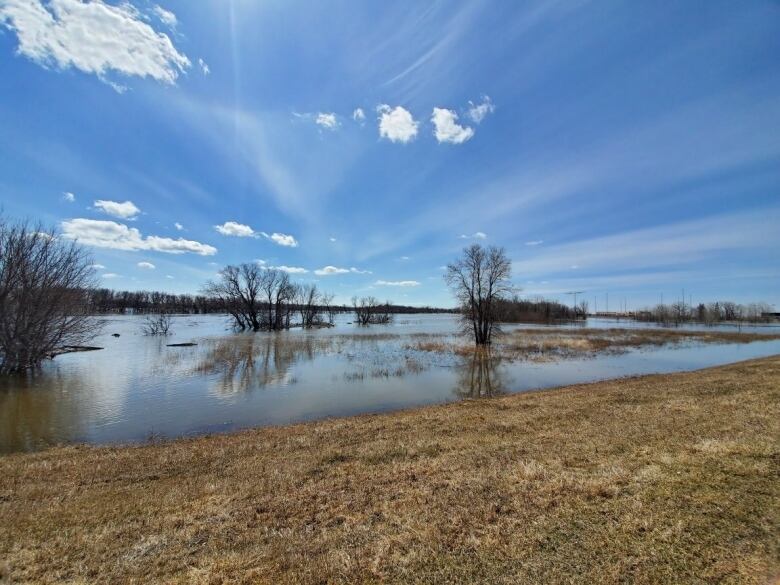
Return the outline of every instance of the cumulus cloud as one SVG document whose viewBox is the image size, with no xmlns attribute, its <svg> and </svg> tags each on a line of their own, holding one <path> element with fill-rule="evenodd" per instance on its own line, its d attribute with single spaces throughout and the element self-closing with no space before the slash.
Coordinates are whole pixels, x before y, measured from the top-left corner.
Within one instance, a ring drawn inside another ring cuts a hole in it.
<svg viewBox="0 0 780 585">
<path fill-rule="evenodd" d="M 155 5 L 152 10 L 152 11 L 162 23 L 172 29 L 175 29 L 178 23 L 176 15 L 172 12 L 163 8 L 159 5 Z"/>
<path fill-rule="evenodd" d="M 362 108 L 358 107 L 353 111 L 352 116 L 353 120 L 362 124 L 365 122 L 366 116 L 364 111 Z"/>
<path fill-rule="evenodd" d="M 109 279 L 118 278 L 122 275 L 120 275 L 116 273 L 105 273 L 101 275 L 102 278 Z"/>
<path fill-rule="evenodd" d="M 489 96 L 484 95 L 480 104 L 476 104 L 470 101 L 469 106 L 468 115 L 475 123 L 479 123 L 490 113 L 494 112 L 495 108 Z"/>
<path fill-rule="evenodd" d="M 347 268 L 343 268 L 330 265 L 315 270 L 314 273 L 319 276 L 326 276 L 344 274 L 350 273 L 361 274 L 371 274 L 371 272 L 366 270 L 361 270 L 357 268 L 353 267 Z"/>
<path fill-rule="evenodd" d="M 64 192 L 63 194 L 63 198 L 65 201 L 70 203 L 75 202 L 75 195 L 71 192 Z"/>
<path fill-rule="evenodd" d="M 182 231 L 184 228 L 184 226 L 180 223 L 175 221 L 174 226 L 178 231 Z"/>
<path fill-rule="evenodd" d="M 112 5 L 99 0 L 87 1 L 75 0 L 4 0 L 0 4 L 0 25 L 12 30 L 18 38 L 17 52 L 46 68 L 61 69 L 74 68 L 97 77 L 121 93 L 126 88 L 108 78 L 112 75 L 147 77 L 166 84 L 174 84 L 178 76 L 191 66 L 189 59 L 177 50 L 168 36 L 155 30 L 147 21 L 147 17 L 127 1 Z M 165 10 L 166 18 L 176 18 L 173 14 Z"/>
<path fill-rule="evenodd" d="M 380 114 L 379 119 L 379 131 L 380 137 L 386 138 L 393 142 L 407 143 L 413 140 L 417 136 L 418 130 L 419 122 L 415 121 L 411 113 L 403 107 L 399 106 L 392 108 L 387 104 L 383 104 L 377 107 L 377 112 Z"/>
<path fill-rule="evenodd" d="M 261 235 L 266 238 L 272 241 L 281 246 L 290 247 L 296 247 L 299 245 L 296 239 L 291 235 L 284 234 L 280 233 L 274 233 L 269 236 L 269 235 L 261 231 Z"/>
<path fill-rule="evenodd" d="M 227 221 L 222 224 L 213 226 L 219 233 L 226 236 L 237 237 L 258 237 L 258 235 L 250 226 L 233 221 Z"/>
<path fill-rule="evenodd" d="M 295 267 L 283 265 L 278 266 L 264 266 L 263 269 L 273 269 L 285 272 L 289 274 L 304 274 L 310 272 L 306 269 L 301 267 Z"/>
<path fill-rule="evenodd" d="M 149 270 L 153 270 L 157 267 L 155 265 L 149 262 L 138 262 L 137 265 L 140 268 Z"/>
<path fill-rule="evenodd" d="M 250 226 L 233 221 L 228 221 L 222 224 L 214 226 L 217 231 L 223 235 L 235 237 L 241 237 L 264 238 L 272 241 L 281 246 L 292 247 L 297 247 L 299 242 L 291 235 L 275 232 L 271 234 L 262 231 L 257 232 Z"/>
<path fill-rule="evenodd" d="M 462 234 L 458 237 L 461 239 L 485 239 L 487 238 L 487 234 L 483 232 L 479 231 L 469 235 L 467 234 Z"/>
<path fill-rule="evenodd" d="M 458 116 L 455 111 L 442 108 L 434 107 L 431 120 L 434 125 L 434 135 L 439 143 L 461 144 L 474 136 L 474 130 L 469 127 L 464 127 L 457 123 Z"/>
<path fill-rule="evenodd" d="M 208 76 L 211 72 L 209 65 L 201 58 L 198 59 L 198 64 L 201 71 L 204 76 Z"/>
<path fill-rule="evenodd" d="M 91 265 L 91 268 L 95 270 L 101 270 L 106 268 L 107 267 L 101 264 L 96 263 Z"/>
<path fill-rule="evenodd" d="M 336 117 L 335 113 L 323 113 L 321 112 L 316 115 L 315 123 L 321 127 L 330 130 L 335 130 L 338 126 L 338 121 Z"/>
<path fill-rule="evenodd" d="M 194 241 L 181 238 L 176 239 L 154 236 L 142 236 L 139 230 L 117 222 L 78 218 L 62 222 L 62 230 L 65 237 L 78 240 L 82 244 L 98 247 L 131 251 L 140 251 L 145 250 L 176 254 L 192 253 L 205 256 L 216 255 L 217 249 L 209 245 Z"/>
<path fill-rule="evenodd" d="M 132 219 L 140 213 L 140 209 L 130 201 L 118 202 L 107 200 L 97 200 L 92 204 L 95 208 L 109 215 L 123 219 Z"/>
<path fill-rule="evenodd" d="M 377 280 L 374 284 L 378 286 L 406 287 L 415 287 L 420 285 L 421 283 L 417 281 L 413 280 L 393 281 Z"/>
</svg>

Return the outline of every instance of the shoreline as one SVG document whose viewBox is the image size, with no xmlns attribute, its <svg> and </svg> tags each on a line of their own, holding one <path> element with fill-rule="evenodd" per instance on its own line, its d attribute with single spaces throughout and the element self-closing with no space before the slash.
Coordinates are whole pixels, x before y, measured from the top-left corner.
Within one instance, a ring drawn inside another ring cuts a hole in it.
<svg viewBox="0 0 780 585">
<path fill-rule="evenodd" d="M 0 455 L 0 560 L 0 575 L 19 581 L 54 582 L 65 580 L 204 582 L 213 577 L 264 582 L 398 582 L 440 580 L 471 582 L 567 580 L 577 575 L 595 580 L 688 581 L 706 575 L 760 582 L 777 573 L 780 516 L 774 504 L 780 496 L 778 445 L 780 441 L 780 355 L 681 373 L 644 375 L 400 410 L 138 444 L 55 446 L 40 452 Z"/>
</svg>

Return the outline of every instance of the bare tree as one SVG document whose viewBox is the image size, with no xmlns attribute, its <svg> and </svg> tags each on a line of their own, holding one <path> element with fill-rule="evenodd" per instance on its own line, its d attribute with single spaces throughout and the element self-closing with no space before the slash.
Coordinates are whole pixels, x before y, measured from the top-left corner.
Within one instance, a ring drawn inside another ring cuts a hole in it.
<svg viewBox="0 0 780 585">
<path fill-rule="evenodd" d="M 208 282 L 203 289 L 204 294 L 217 299 L 222 303 L 224 308 L 233 318 L 235 327 L 242 330 L 249 329 L 256 331 L 261 330 L 261 292 L 264 292 L 264 272 L 255 264 L 243 264 L 239 266 L 227 266 L 220 271 L 218 280 Z"/>
<path fill-rule="evenodd" d="M 445 274 L 445 281 L 453 291 L 460 304 L 464 322 L 464 328 L 471 332 L 477 345 L 487 345 L 491 343 L 492 337 L 497 328 L 499 302 L 509 296 L 512 291 L 510 280 L 511 272 L 511 263 L 503 248 L 492 246 L 484 248 L 477 243 L 464 249 L 461 257 L 456 261 L 448 265 Z"/>
<path fill-rule="evenodd" d="M 155 315 L 151 315 L 147 316 L 142 327 L 142 334 L 150 336 L 166 336 L 171 334 L 171 329 L 173 322 L 172 316 L 166 312 L 162 312 Z"/>
<path fill-rule="evenodd" d="M 98 323 L 87 314 L 86 290 L 95 286 L 94 271 L 90 255 L 75 242 L 61 239 L 53 230 L 45 230 L 39 225 L 33 226 L 26 222 L 12 223 L 0 216 L 0 373 L 16 372 L 39 365 L 43 359 L 84 343 L 98 332 Z"/>
<path fill-rule="evenodd" d="M 359 325 L 382 324 L 389 324 L 392 320 L 392 315 L 390 312 L 391 303 L 388 301 L 382 304 L 373 296 L 359 298 L 357 297 L 352 297 L 352 303 L 355 314 L 355 319 Z"/>
</svg>

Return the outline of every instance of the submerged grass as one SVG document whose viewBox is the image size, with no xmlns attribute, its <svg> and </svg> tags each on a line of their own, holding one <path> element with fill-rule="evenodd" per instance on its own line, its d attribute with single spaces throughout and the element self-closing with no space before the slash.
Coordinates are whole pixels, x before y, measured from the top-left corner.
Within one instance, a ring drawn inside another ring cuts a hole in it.
<svg viewBox="0 0 780 585">
<path fill-rule="evenodd" d="M 488 400 L 472 400 L 385 415 L 358 417 L 131 447 L 68 447 L 0 457 L 0 573 L 13 582 L 196 583 L 532 583 L 555 582 L 622 583 L 772 582 L 780 571 L 780 356 L 690 373 L 632 378 Z"/>
<path fill-rule="evenodd" d="M 711 343 L 715 344 L 732 343 L 745 343 L 780 339 L 780 335 L 717 331 L 697 331 L 666 329 L 616 329 L 573 328 L 569 329 L 551 328 L 516 328 L 498 337 L 490 351 L 493 356 L 512 360 L 549 361 L 558 359 L 592 357 L 601 354 L 612 354 L 623 353 L 631 349 L 689 344 Z M 419 351 L 468 356 L 475 352 L 474 345 L 464 342 L 452 342 L 427 340 L 407 345 L 407 349 Z"/>
</svg>

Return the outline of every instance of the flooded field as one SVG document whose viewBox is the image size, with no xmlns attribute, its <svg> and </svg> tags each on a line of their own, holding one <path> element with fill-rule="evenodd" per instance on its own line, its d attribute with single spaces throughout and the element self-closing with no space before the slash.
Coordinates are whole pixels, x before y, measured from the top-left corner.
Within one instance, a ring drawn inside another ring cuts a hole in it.
<svg viewBox="0 0 780 585">
<path fill-rule="evenodd" d="M 171 337 L 148 337 L 141 335 L 142 318 L 130 316 L 105 317 L 103 333 L 92 342 L 102 350 L 60 355 L 34 374 L 0 380 L 0 452 L 36 450 L 53 444 L 73 442 L 103 443 L 128 442 L 225 431 L 247 427 L 405 408 L 420 405 L 640 374 L 681 371 L 780 353 L 780 327 L 657 329 L 630 321 L 591 319 L 585 326 L 540 327 L 525 325 L 510 326 L 490 353 L 472 351 L 466 339 L 457 336 L 457 322 L 452 315 L 400 315 L 392 325 L 360 328 L 351 323 L 351 314 L 340 317 L 335 328 L 310 331 L 294 330 L 279 333 L 233 334 L 223 316 L 176 316 Z"/>
</svg>

